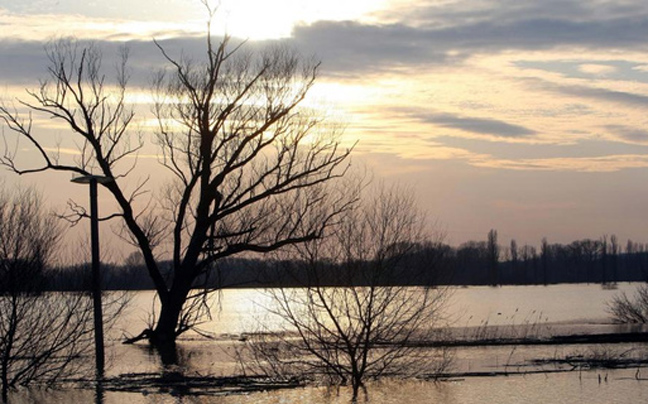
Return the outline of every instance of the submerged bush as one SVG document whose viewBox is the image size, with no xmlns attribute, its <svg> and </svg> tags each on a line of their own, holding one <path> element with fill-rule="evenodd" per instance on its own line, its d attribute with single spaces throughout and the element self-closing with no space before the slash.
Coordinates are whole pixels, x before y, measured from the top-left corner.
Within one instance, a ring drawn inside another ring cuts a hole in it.
<svg viewBox="0 0 648 404">
<path fill-rule="evenodd" d="M 440 326 L 445 325 L 444 310 L 448 295 L 448 287 L 412 287 L 399 284 L 414 268 L 420 268 L 417 279 L 439 279 L 435 257 L 421 253 L 429 241 L 424 233 L 423 217 L 410 194 L 399 189 L 377 188 L 376 193 L 343 214 L 333 231 L 328 235 L 287 250 L 288 258 L 278 261 L 290 278 L 307 280 L 300 288 L 268 289 L 273 319 L 286 327 L 280 331 L 257 334 L 248 340 L 248 356 L 240 363 L 255 372 L 282 380 L 304 379 L 331 385 L 352 385 L 354 399 L 367 380 L 383 377 L 407 377 L 437 375 L 448 367 L 451 361 L 451 352 L 446 348 L 436 348 L 431 345 L 441 337 Z M 331 286 L 321 280 L 331 278 L 333 270 L 341 286 Z M 417 266 L 407 257 L 417 257 Z"/>
<path fill-rule="evenodd" d="M 636 292 L 632 297 L 628 297 L 626 292 L 616 295 L 612 301 L 608 303 L 608 311 L 611 315 L 614 322 L 619 323 L 648 323 L 648 285 L 644 284 L 637 288 Z"/>
</svg>

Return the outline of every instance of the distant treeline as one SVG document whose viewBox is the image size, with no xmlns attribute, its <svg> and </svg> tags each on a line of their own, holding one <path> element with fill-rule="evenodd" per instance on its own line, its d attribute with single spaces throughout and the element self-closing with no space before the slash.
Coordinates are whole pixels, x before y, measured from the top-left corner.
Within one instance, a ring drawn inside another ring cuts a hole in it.
<svg viewBox="0 0 648 404">
<path fill-rule="evenodd" d="M 539 248 L 527 245 L 518 246 L 514 239 L 506 246 L 499 245 L 496 231 L 492 230 L 485 241 L 470 241 L 455 247 L 442 243 L 429 243 L 413 246 L 406 255 L 393 264 L 397 269 L 390 273 L 398 274 L 380 281 L 386 284 L 413 285 L 478 285 L 582 283 L 609 283 L 627 281 L 648 281 L 648 246 L 629 241 L 622 247 L 615 236 L 578 240 L 568 244 L 553 244 L 543 239 Z M 210 278 L 199 279 L 196 287 L 224 288 L 278 286 L 301 286 L 313 282 L 313 276 L 301 267 L 301 263 L 285 261 L 280 262 L 262 259 L 230 258 L 220 262 Z M 103 284 L 105 289 L 146 290 L 154 287 L 143 264 L 134 253 L 123 265 L 102 264 Z M 47 283 L 50 289 L 61 290 L 81 290 L 89 287 L 90 265 L 78 265 L 47 272 Z M 316 277 L 319 284 L 331 285 L 364 284 L 362 277 L 349 278 L 347 265 L 344 270 L 336 264 L 320 264 Z M 169 263 L 165 272 L 169 280 L 173 275 Z"/>
<path fill-rule="evenodd" d="M 519 246 L 515 240 L 511 240 L 508 246 L 501 246 L 497 241 L 497 231 L 491 230 L 486 241 L 471 241 L 450 249 L 449 254 L 453 275 L 451 283 L 460 285 L 515 284 L 597 283 L 609 283 L 625 281 L 648 281 L 648 245 L 637 243 L 630 240 L 623 247 L 615 236 L 604 236 L 599 239 L 585 239 L 574 241 L 568 244 L 550 243 L 545 237 L 538 248 L 528 245 Z"/>
</svg>

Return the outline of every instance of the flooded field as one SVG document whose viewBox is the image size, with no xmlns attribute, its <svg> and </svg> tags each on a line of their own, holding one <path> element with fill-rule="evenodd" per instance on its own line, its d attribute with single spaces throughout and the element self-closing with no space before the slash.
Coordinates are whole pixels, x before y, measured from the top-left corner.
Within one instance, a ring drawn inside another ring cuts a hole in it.
<svg viewBox="0 0 648 404">
<path fill-rule="evenodd" d="M 582 403 L 643 402 L 648 396 L 648 369 L 639 367 L 620 369 L 593 369 L 552 361 L 557 358 L 621 356 L 641 358 L 648 358 L 648 347 L 644 344 L 588 344 L 576 345 L 460 347 L 453 351 L 454 360 L 449 376 L 441 381 L 421 381 L 417 380 L 376 382 L 369 385 L 366 400 L 372 403 L 413 403 L 428 402 L 451 403 Z M 612 324 L 606 311 L 606 303 L 619 291 L 633 292 L 635 285 L 622 283 L 616 290 L 604 289 L 597 285 L 513 286 L 496 288 L 482 287 L 453 289 L 447 307 L 447 316 L 452 332 L 463 337 L 473 335 L 489 336 L 538 334 L 542 336 L 625 331 L 629 328 Z M 267 328 L 279 330 L 284 324 L 267 316 L 271 301 L 262 290 L 224 290 L 214 301 L 214 319 L 199 327 L 209 338 L 196 334 L 186 334 L 179 343 L 181 369 L 175 369 L 191 375 L 218 377 L 238 374 L 242 371 L 236 355 L 246 333 L 257 331 L 261 320 Z M 169 387 L 130 392 L 105 391 L 97 397 L 92 389 L 51 392 L 24 391 L 14 395 L 12 402 L 41 402 L 168 403 L 272 403 L 303 402 L 313 403 L 348 402 L 351 395 L 347 388 L 333 389 L 310 387 L 232 395 L 213 395 L 197 390 Z M 139 292 L 133 297 L 130 309 L 112 332 L 107 353 L 109 378 L 127 374 L 160 373 L 163 369 L 158 357 L 146 344 L 124 345 L 119 343 L 123 336 L 139 333 L 145 326 L 154 296 L 152 292 Z M 500 374 L 496 377 L 478 377 L 477 374 Z"/>
</svg>

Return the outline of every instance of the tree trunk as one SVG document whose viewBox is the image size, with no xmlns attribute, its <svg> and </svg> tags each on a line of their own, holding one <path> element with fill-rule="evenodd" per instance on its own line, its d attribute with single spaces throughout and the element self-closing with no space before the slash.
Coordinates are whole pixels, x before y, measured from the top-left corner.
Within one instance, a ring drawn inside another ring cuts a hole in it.
<svg viewBox="0 0 648 404">
<path fill-rule="evenodd" d="M 7 361 L 3 359 L 2 364 L 2 368 L 1 381 L 2 385 L 1 398 L 3 403 L 7 403 L 8 401 L 8 392 L 9 388 L 8 375 L 7 367 L 8 367 Z"/>
<path fill-rule="evenodd" d="M 2 392 L 2 403 L 8 403 L 8 392 L 10 387 L 9 382 L 9 371 L 10 361 L 13 354 L 12 349 L 13 351 L 14 340 L 16 336 L 16 332 L 18 319 L 17 307 L 18 303 L 16 295 L 12 293 L 11 302 L 11 314 L 9 320 L 10 324 L 5 337 L 4 345 L 2 355 L 1 374 Z"/>
<path fill-rule="evenodd" d="M 362 388 L 364 392 L 364 385 L 362 381 L 362 377 L 361 376 L 353 375 L 352 380 L 352 403 L 357 403 L 359 392 L 361 388 Z"/>
<path fill-rule="evenodd" d="M 163 365 L 173 365 L 178 363 L 178 359 L 176 347 L 177 329 L 180 315 L 187 293 L 171 293 L 168 299 L 161 304 L 161 308 L 156 327 L 152 332 L 149 338 L 150 342 L 160 355 Z"/>
</svg>

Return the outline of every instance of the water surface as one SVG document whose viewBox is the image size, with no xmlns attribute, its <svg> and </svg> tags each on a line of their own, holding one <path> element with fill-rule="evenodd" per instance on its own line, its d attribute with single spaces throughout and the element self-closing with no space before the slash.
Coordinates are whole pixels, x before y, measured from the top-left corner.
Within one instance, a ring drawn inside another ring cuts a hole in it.
<svg viewBox="0 0 648 404">
<path fill-rule="evenodd" d="M 457 349 L 454 370 L 458 372 L 491 371 L 508 371 L 519 374 L 506 377 L 471 377 L 437 383 L 420 381 L 383 382 L 371 384 L 366 402 L 373 403 L 510 403 L 614 403 L 645 402 L 648 397 L 648 369 L 640 369 L 637 380 L 637 369 L 578 371 L 543 374 L 523 374 L 529 370 L 526 364 L 533 359 L 557 357 L 613 349 L 616 354 L 630 351 L 638 355 L 648 355 L 645 344 L 621 344 L 610 347 L 588 346 L 473 347 Z M 619 284 L 617 290 L 604 289 L 599 285 L 518 286 L 455 288 L 451 289 L 446 313 L 452 327 L 459 333 L 486 332 L 499 333 L 503 331 L 521 333 L 532 331 L 541 333 L 558 334 L 581 332 L 615 331 L 619 328 L 610 321 L 606 308 L 615 294 L 622 292 L 632 293 L 637 285 Z M 185 372 L 196 375 L 227 376 L 241 371 L 235 355 L 241 335 L 261 329 L 260 320 L 268 329 L 281 330 L 282 321 L 268 317 L 271 299 L 262 289 L 224 290 L 213 298 L 214 316 L 199 327 L 214 338 L 209 340 L 195 333 L 184 335 L 178 345 Z M 105 392 L 103 403 L 284 403 L 296 402 L 317 403 L 349 403 L 349 389 L 331 389 L 308 387 L 289 390 L 233 396 L 188 396 L 150 391 L 139 393 Z M 129 346 L 118 344 L 123 335 L 135 335 L 146 327 L 154 301 L 154 292 L 144 291 L 135 294 L 129 311 L 112 332 L 108 350 L 109 377 L 127 373 L 160 372 L 162 367 L 156 354 L 144 344 Z M 74 390 L 48 393 L 21 392 L 14 401 L 45 403 L 93 402 L 93 391 Z M 547 365 L 546 370 L 558 370 Z"/>
</svg>

